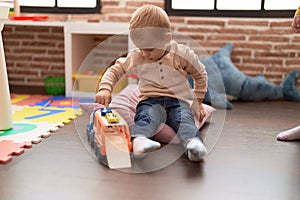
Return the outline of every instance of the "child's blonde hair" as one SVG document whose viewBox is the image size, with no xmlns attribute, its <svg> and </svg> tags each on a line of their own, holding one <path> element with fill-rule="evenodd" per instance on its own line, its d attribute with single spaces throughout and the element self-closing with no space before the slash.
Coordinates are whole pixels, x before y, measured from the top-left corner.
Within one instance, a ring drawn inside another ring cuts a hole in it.
<svg viewBox="0 0 300 200">
<path fill-rule="evenodd" d="M 138 29 L 136 28 L 154 27 L 168 29 L 171 27 L 168 15 L 166 13 L 162 8 L 152 5 L 145 5 L 139 8 L 134 12 L 130 21 L 130 25 L 129 30 Z"/>
<path fill-rule="evenodd" d="M 129 28 L 130 32 L 130 36 L 133 42 L 137 47 L 142 48 L 149 48 L 155 46 L 155 44 L 163 44 L 166 38 L 166 33 L 170 32 L 171 26 L 169 18 L 166 12 L 162 8 L 152 5 L 144 5 L 136 10 L 133 14 L 131 19 Z"/>
</svg>

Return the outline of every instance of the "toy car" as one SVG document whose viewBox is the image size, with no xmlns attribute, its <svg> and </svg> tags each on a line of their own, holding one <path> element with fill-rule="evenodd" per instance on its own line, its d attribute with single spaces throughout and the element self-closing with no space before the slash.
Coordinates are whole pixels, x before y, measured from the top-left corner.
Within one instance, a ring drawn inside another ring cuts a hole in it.
<svg viewBox="0 0 300 200">
<path fill-rule="evenodd" d="M 101 108 L 94 110 L 90 116 L 90 121 L 87 127 L 87 132 L 88 140 L 95 153 L 96 156 L 101 163 L 113 169 L 120 168 L 126 168 L 131 167 L 130 153 L 132 149 L 131 139 L 128 126 L 125 120 L 115 111 L 110 110 Z"/>
<path fill-rule="evenodd" d="M 116 114 L 112 113 L 107 113 L 105 116 L 108 122 L 111 123 L 115 123 L 119 122 L 119 118 Z"/>
</svg>

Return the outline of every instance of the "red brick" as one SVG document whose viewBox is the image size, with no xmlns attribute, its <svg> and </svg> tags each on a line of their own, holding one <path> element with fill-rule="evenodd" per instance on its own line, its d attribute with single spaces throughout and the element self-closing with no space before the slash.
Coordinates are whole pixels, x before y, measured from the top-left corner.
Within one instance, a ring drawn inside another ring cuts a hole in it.
<svg viewBox="0 0 300 200">
<path fill-rule="evenodd" d="M 200 33 L 208 33 L 213 32 L 217 33 L 218 31 L 218 29 L 214 28 L 206 28 L 192 27 L 188 27 L 184 26 L 186 27 L 178 27 L 177 31 L 181 32 L 185 32 Z"/>
<path fill-rule="evenodd" d="M 49 32 L 49 28 L 48 27 L 40 26 L 17 26 L 16 24 L 15 28 L 15 32 L 25 32 L 34 34 L 34 33 L 38 32 L 40 33 L 45 32 Z"/>
<path fill-rule="evenodd" d="M 254 54 L 255 57 L 280 57 L 287 58 L 294 57 L 297 55 L 293 52 L 286 52 L 270 51 L 255 51 Z"/>
<path fill-rule="evenodd" d="M 131 17 L 131 15 L 126 16 L 118 15 L 120 16 L 114 15 L 112 16 L 107 16 L 107 20 L 113 22 L 129 22 Z"/>
<path fill-rule="evenodd" d="M 56 56 L 34 56 L 33 59 L 34 62 L 50 62 L 48 63 L 57 62 L 63 62 L 64 60 L 64 58 L 62 57 L 60 58 Z"/>
<path fill-rule="evenodd" d="M 64 38 L 63 34 L 50 34 L 52 35 L 48 34 L 38 34 L 36 37 L 36 39 L 45 40 L 49 41 L 50 40 L 56 41 L 59 40 L 63 41 L 64 39 Z"/>
<path fill-rule="evenodd" d="M 229 20 L 228 23 L 230 25 L 236 25 L 251 26 L 268 26 L 269 22 L 266 20 L 259 21 L 255 20 L 251 20 L 247 19 L 248 20 Z"/>
<path fill-rule="evenodd" d="M 236 42 L 238 43 L 234 43 L 234 47 L 232 48 L 235 48 L 240 49 L 238 48 L 245 49 L 253 49 L 251 50 L 255 49 L 258 50 L 258 49 L 263 50 L 270 50 L 272 48 L 272 44 L 259 43 L 253 42 L 249 43 L 251 42 Z"/>
<path fill-rule="evenodd" d="M 24 41 L 23 40 L 22 45 L 26 46 L 35 47 L 43 47 L 43 48 L 47 47 L 49 48 L 54 47 L 57 45 L 53 42 L 44 41 L 40 40 L 40 41 L 33 40 L 31 41 Z"/>
<path fill-rule="evenodd" d="M 234 28 L 229 28 L 225 27 L 227 28 L 222 28 L 218 29 L 218 32 L 221 33 L 237 34 L 247 34 L 252 35 L 250 34 L 255 34 L 259 33 L 259 30 L 251 28 L 238 28 L 240 27 Z"/>
<path fill-rule="evenodd" d="M 8 35 L 4 35 L 6 39 L 11 40 L 18 40 L 23 39 L 32 40 L 36 37 L 35 36 L 34 34 L 19 32 L 13 32 L 15 33 L 11 33 Z"/>
<path fill-rule="evenodd" d="M 251 50 L 237 50 L 233 49 L 232 54 L 232 55 L 239 56 L 246 56 L 244 57 L 248 56 L 251 56 Z"/>
<path fill-rule="evenodd" d="M 102 0 L 101 3 L 103 7 L 108 6 L 118 6 L 119 5 L 119 1 L 115 1 L 109 0 L 110 1 L 104 0 Z"/>
<path fill-rule="evenodd" d="M 225 21 L 219 20 L 210 20 L 206 19 L 192 18 L 188 18 L 186 21 L 187 24 L 196 25 L 213 25 L 222 26 L 222 28 L 225 24 Z"/>
<path fill-rule="evenodd" d="M 184 17 L 170 16 L 169 19 L 170 17 L 170 22 L 173 23 L 184 23 L 185 19 Z"/>
<path fill-rule="evenodd" d="M 279 36 L 272 36 L 268 35 L 270 36 L 251 36 L 249 37 L 249 41 L 258 41 L 273 42 L 288 42 L 289 40 L 289 38 L 278 35 Z"/>
<path fill-rule="evenodd" d="M 116 14 L 123 13 L 132 13 L 137 9 L 133 8 L 126 8 L 120 7 L 122 8 L 114 7 L 104 7 L 103 9 L 102 7 L 102 12 L 103 14 L 107 14 L 118 13 Z"/>
<path fill-rule="evenodd" d="M 300 50 L 299 46 L 300 48 L 299 44 L 283 44 L 281 45 L 276 45 L 274 48 L 274 49 L 279 50 L 291 50 L 291 51 L 295 50 L 299 51 Z"/>
<path fill-rule="evenodd" d="M 270 22 L 270 27 L 290 27 L 292 22 L 292 20 L 286 20 L 284 21 L 274 22 Z"/>
<path fill-rule="evenodd" d="M 65 50 L 61 49 L 56 50 L 50 49 L 47 51 L 49 55 L 64 56 L 64 51 Z"/>
<path fill-rule="evenodd" d="M 243 62 L 248 63 L 257 64 L 272 65 L 282 65 L 283 63 L 283 61 L 281 59 L 277 60 L 276 59 L 258 58 L 245 58 L 243 61 Z"/>
<path fill-rule="evenodd" d="M 209 35 L 207 38 L 207 40 L 221 40 L 229 42 L 230 41 L 236 41 L 240 40 L 244 41 L 246 39 L 245 36 L 235 35 Z"/>
<path fill-rule="evenodd" d="M 289 28 L 285 29 L 281 28 L 282 29 L 272 29 L 260 30 L 259 29 L 258 34 L 267 34 L 274 35 L 272 34 L 276 35 L 279 35 L 292 34 L 292 30 Z"/>
<path fill-rule="evenodd" d="M 294 59 L 289 59 L 284 62 L 288 65 L 294 65 L 299 66 L 299 70 L 300 68 L 300 59 L 298 57 L 294 57 Z"/>
<path fill-rule="evenodd" d="M 26 54 L 24 55 L 28 54 L 33 55 L 39 54 L 37 55 L 41 54 L 45 54 L 46 53 L 46 49 L 42 49 L 40 48 L 36 49 L 32 48 L 28 47 L 30 48 L 24 48 L 14 49 L 13 52 L 15 54 Z"/>
</svg>

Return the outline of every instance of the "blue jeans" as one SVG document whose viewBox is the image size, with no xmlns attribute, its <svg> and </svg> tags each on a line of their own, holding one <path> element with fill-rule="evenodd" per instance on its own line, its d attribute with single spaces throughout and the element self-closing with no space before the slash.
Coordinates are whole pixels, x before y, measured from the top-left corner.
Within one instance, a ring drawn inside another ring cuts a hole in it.
<svg viewBox="0 0 300 200">
<path fill-rule="evenodd" d="M 188 140 L 192 138 L 197 137 L 202 141 L 202 139 L 199 131 L 195 124 L 193 115 L 189 105 L 185 101 L 179 100 L 175 98 L 165 97 L 158 97 L 156 98 L 149 98 L 145 100 L 139 102 L 137 106 L 135 118 L 135 124 L 131 130 L 131 136 L 135 137 L 139 135 L 143 135 L 149 138 L 154 135 L 156 130 L 160 124 L 164 123 L 170 126 L 177 134 L 178 138 L 182 145 L 185 145 Z"/>
</svg>

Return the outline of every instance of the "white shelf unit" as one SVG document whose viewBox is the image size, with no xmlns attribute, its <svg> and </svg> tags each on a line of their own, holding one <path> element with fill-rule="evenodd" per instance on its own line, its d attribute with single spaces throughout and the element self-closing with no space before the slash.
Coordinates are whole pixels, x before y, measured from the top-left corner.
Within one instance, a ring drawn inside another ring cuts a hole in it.
<svg viewBox="0 0 300 200">
<path fill-rule="evenodd" d="M 128 23 L 103 22 L 99 23 L 74 22 L 70 23 L 66 23 L 64 27 L 65 51 L 65 73 L 66 97 L 82 97 L 93 98 L 96 92 L 90 92 L 80 91 L 74 84 L 73 74 L 78 73 L 82 67 L 82 65 L 93 65 L 86 58 L 91 52 L 95 47 L 95 36 L 112 37 L 116 35 L 124 35 L 127 41 L 126 46 L 126 52 L 129 48 L 128 47 Z"/>
</svg>

